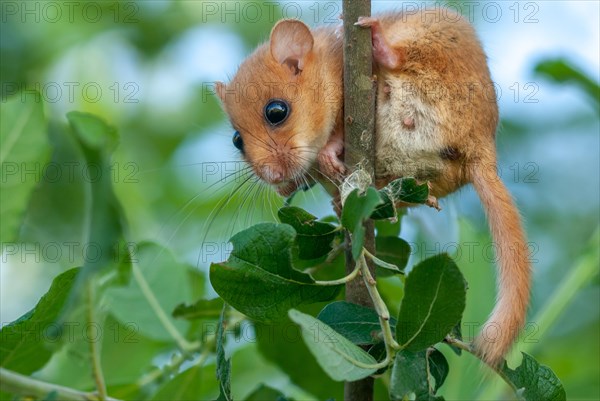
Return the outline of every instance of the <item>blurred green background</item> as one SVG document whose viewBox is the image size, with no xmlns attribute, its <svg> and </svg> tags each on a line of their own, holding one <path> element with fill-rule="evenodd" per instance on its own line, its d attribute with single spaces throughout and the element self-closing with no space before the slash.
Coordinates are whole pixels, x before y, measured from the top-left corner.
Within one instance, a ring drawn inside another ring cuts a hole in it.
<svg viewBox="0 0 600 401">
<path fill-rule="evenodd" d="M 237 2 L 181 1 L 16 2 L 1 1 L 0 69 L 2 105 L 13 95 L 43 104 L 55 162 L 72 156 L 67 141 L 58 134 L 69 110 L 93 112 L 117 128 L 121 140 L 113 157 L 112 182 L 128 221 L 128 242 L 154 241 L 169 249 L 184 271 L 200 272 L 196 290 L 178 292 L 178 286 L 189 284 L 185 276 L 163 267 L 151 279 L 167 308 L 201 295 L 215 296 L 204 276 L 211 261 L 225 260 L 230 235 L 258 221 L 273 220 L 281 200 L 267 187 L 246 182 L 233 173 L 244 166 L 231 142 L 232 130 L 211 91 L 211 82 L 230 79 L 243 57 L 267 37 L 272 26 L 281 17 L 298 17 L 310 25 L 337 23 L 342 2 L 326 1 Z M 555 371 L 564 384 L 570 400 L 600 400 L 600 298 L 597 233 L 600 217 L 599 4 L 593 1 L 538 1 L 534 2 L 451 2 L 475 24 L 489 58 L 499 97 L 502 119 L 498 137 L 500 171 L 520 207 L 534 254 L 535 275 L 529 325 L 515 349 L 526 350 Z M 413 245 L 412 263 L 435 252 L 459 249 L 457 260 L 469 283 L 465 327 L 478 327 L 492 308 L 495 293 L 493 258 L 486 247 L 490 240 L 482 209 L 471 187 L 442 200 L 442 213 L 420 208 L 408 211 L 402 222 L 402 236 Z M 308 356 L 274 340 L 259 342 L 248 340 L 232 344 L 234 393 L 239 400 L 262 382 L 300 399 L 325 399 L 332 385 L 321 376 L 303 371 Z M 64 253 L 61 257 L 29 259 L 3 254 L 1 268 L 1 323 L 6 324 L 32 308 L 58 273 L 80 264 L 85 255 Z M 39 179 L 37 197 L 30 205 L 19 240 L 29 243 L 50 238 L 60 244 L 78 240 L 80 196 Z M 115 390 L 149 366 L 163 364 L 169 349 L 165 336 L 153 330 L 133 304 L 114 303 L 110 319 L 139 325 L 142 344 L 105 346 L 106 359 L 128 353 L 133 364 L 110 384 Z M 483 372 L 475 358 L 458 358 L 446 352 L 452 368 L 442 393 L 447 400 L 502 399 L 504 385 Z M 37 376 L 83 389 L 90 384 L 75 362 L 62 363 L 60 354 Z M 333 213 L 323 190 L 315 188 L 293 200 L 320 217 Z M 580 286 L 559 290 L 582 262 L 594 264 L 596 274 Z M 425 4 L 421 2 L 380 1 L 372 6 L 378 11 Z M 214 359 L 206 361 L 206 397 L 214 396 Z M 538 327 L 540 313 L 549 315 L 548 305 L 556 306 L 548 327 Z M 382 280 L 383 291 L 392 295 L 395 283 Z M 70 365 L 71 374 L 56 372 Z M 182 330 L 192 330 L 186 322 L 179 323 Z"/>
</svg>

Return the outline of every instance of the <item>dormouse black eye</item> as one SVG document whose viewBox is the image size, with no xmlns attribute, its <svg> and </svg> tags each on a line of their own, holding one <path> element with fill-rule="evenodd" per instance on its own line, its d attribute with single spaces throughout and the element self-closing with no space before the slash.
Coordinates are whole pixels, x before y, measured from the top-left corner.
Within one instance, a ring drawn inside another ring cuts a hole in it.
<svg viewBox="0 0 600 401">
<path fill-rule="evenodd" d="M 274 99 L 269 101 L 265 107 L 264 112 L 265 117 L 268 122 L 272 125 L 277 125 L 282 123 L 288 117 L 290 110 L 288 104 L 282 100 Z"/>
<path fill-rule="evenodd" d="M 242 138 L 238 131 L 235 131 L 232 138 L 233 145 L 239 150 L 243 152 L 244 150 L 244 146 Z"/>
</svg>

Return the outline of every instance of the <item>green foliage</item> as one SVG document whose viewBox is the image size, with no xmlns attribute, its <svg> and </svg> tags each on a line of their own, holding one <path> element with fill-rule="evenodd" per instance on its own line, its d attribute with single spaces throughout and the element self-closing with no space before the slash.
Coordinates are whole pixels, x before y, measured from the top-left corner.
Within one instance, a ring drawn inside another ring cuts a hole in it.
<svg viewBox="0 0 600 401">
<path fill-rule="evenodd" d="M 400 238 L 392 236 L 382 236 L 381 234 L 376 237 L 376 249 L 377 257 L 382 260 L 395 266 L 397 268 L 391 270 L 394 273 L 402 273 L 407 265 L 411 251 L 410 245 L 404 240 Z M 390 269 L 385 269 L 378 272 L 378 275 L 385 275 Z"/>
<path fill-rule="evenodd" d="M 199 294 L 194 289 L 204 281 L 202 277 L 194 273 L 190 267 L 185 264 L 178 262 L 169 250 L 157 244 L 148 242 L 143 242 L 136 245 L 132 257 L 142 273 L 149 287 L 153 292 L 161 306 L 167 311 L 173 311 L 180 302 L 192 302 Z M 167 341 L 172 338 L 154 311 L 149 307 L 147 298 L 139 282 L 132 279 L 126 286 L 107 288 L 107 303 L 113 312 L 114 316 L 123 324 L 135 322 L 137 328 L 141 334 L 158 341 Z M 183 332 L 187 329 L 189 324 L 185 321 L 169 317 L 169 319 L 174 326 Z M 123 308 L 119 305 L 129 305 L 129 308 Z M 164 276 L 163 271 L 169 271 L 168 275 Z"/>
<path fill-rule="evenodd" d="M 372 219 L 398 219 L 396 206 L 399 202 L 411 204 L 422 204 L 426 203 L 429 197 L 429 188 L 427 183 L 420 184 L 413 178 L 400 178 L 392 181 L 379 191 L 382 202 L 373 212 L 371 216 Z"/>
<path fill-rule="evenodd" d="M 567 83 L 579 86 L 595 104 L 596 108 L 600 105 L 600 85 L 595 80 L 583 73 L 569 61 L 563 58 L 556 59 L 548 59 L 540 62 L 534 67 L 534 72 L 539 75 L 544 76 L 558 83 Z"/>
<path fill-rule="evenodd" d="M 434 348 L 427 349 L 427 359 L 428 369 L 435 382 L 433 386 L 434 394 L 442 386 L 445 381 L 449 371 L 449 366 L 447 361 L 445 357 L 441 352 Z"/>
<path fill-rule="evenodd" d="M 364 221 L 374 214 L 377 206 L 400 201 L 425 202 L 427 188 L 407 178 L 379 191 L 369 188 L 363 196 L 354 190 L 348 197 L 342 211 L 341 225 L 318 221 L 315 216 L 297 207 L 285 207 L 277 213 L 284 224 L 266 223 L 255 225 L 232 236 L 233 251 L 227 261 L 210 265 L 210 281 L 220 298 L 203 299 L 202 278 L 161 244 L 142 242 L 124 248 L 124 217 L 109 178 L 82 185 L 94 195 L 85 210 L 88 225 L 81 233 L 106 248 L 106 255 L 92 263 L 84 261 L 82 269 L 72 269 L 58 276 L 34 309 L 16 321 L 2 328 L 1 367 L 28 374 L 35 372 L 49 382 L 73 385 L 74 372 L 87 372 L 75 387 L 93 389 L 101 384 L 124 399 L 189 400 L 218 396 L 218 400 L 231 400 L 235 390 L 235 360 L 225 356 L 225 341 L 230 330 L 237 339 L 245 334 L 239 315 L 229 314 L 225 302 L 253 320 L 260 351 L 290 376 L 293 382 L 324 398 L 341 396 L 324 375 L 336 381 L 358 380 L 373 374 L 390 374 L 389 397 L 400 400 L 414 393 L 417 400 L 442 400 L 438 393 L 451 369 L 443 354 L 431 347 L 449 336 L 460 341 L 460 320 L 465 306 L 466 282 L 454 261 L 444 254 L 428 258 L 412 268 L 404 283 L 404 291 L 391 301 L 400 303 L 398 319 L 381 319 L 382 304 L 375 310 L 341 301 L 328 304 L 314 317 L 316 305 L 335 299 L 345 281 L 358 278 L 355 273 L 341 280 L 319 281 L 293 267 L 293 255 L 324 268 L 330 263 L 324 258 L 332 253 L 334 242 L 348 229 L 352 239 L 353 255 L 360 261 L 366 255 L 382 268 L 402 274 L 408 262 L 411 246 L 385 229 L 376 239 L 376 256 L 364 252 Z M 86 163 L 95 163 L 107 175 L 112 153 L 119 140 L 114 129 L 91 114 L 69 113 L 73 149 L 78 149 Z M 564 391 L 553 373 L 525 354 L 523 365 L 514 371 L 505 366 L 501 373 L 524 399 L 564 400 Z M 81 333 L 53 347 L 35 338 L 52 325 L 63 331 L 67 322 L 114 331 L 114 341 L 102 341 L 101 347 Z M 245 393 L 250 401 L 259 397 L 285 401 L 286 395 L 264 386 Z M 148 373 L 152 359 L 163 350 L 170 350 L 171 362 Z M 134 349 L 125 340 L 135 336 L 136 357 L 124 364 L 113 357 Z M 302 343 L 289 341 L 291 327 L 298 327 Z M 215 370 L 204 364 L 211 353 L 215 354 Z M 307 314 L 294 309 L 302 306 L 312 308 Z M 297 363 L 308 369 L 298 376 Z M 181 369 L 187 358 L 192 360 L 191 366 Z"/>
<path fill-rule="evenodd" d="M 231 390 L 230 376 L 231 370 L 231 359 L 226 358 L 224 346 L 225 338 L 225 330 L 224 332 L 226 322 L 225 318 L 225 314 L 227 306 L 223 305 L 222 311 L 218 323 L 216 338 L 216 349 L 217 367 L 216 372 L 219 383 L 219 396 L 217 401 L 232 401 Z"/>
<path fill-rule="evenodd" d="M 373 374 L 377 369 L 372 367 L 376 362 L 374 358 L 357 346 L 325 324 L 311 316 L 293 309 L 289 311 L 289 318 L 300 326 L 303 339 L 309 349 L 328 375 L 334 380 L 343 381 L 355 381 Z"/>
<path fill-rule="evenodd" d="M 199 32 L 201 47 L 214 52 L 202 36 L 216 38 L 231 62 L 265 39 L 283 9 L 290 18 L 299 10 L 286 5 L 240 2 L 149 2 L 135 0 L 69 3 L 12 1 L 2 3 L 0 115 L 0 210 L 3 276 L 1 349 L 1 368 L 27 373 L 31 379 L 88 392 L 96 400 L 97 386 L 92 365 L 98 361 L 110 396 L 123 400 L 215 400 L 220 392 L 216 372 L 216 332 L 224 298 L 216 297 L 205 278 L 208 261 L 197 258 L 204 237 L 219 244 L 259 220 L 275 221 L 278 198 L 251 179 L 216 217 L 212 213 L 237 182 L 219 182 L 219 173 L 210 177 L 208 167 L 232 173 L 234 167 L 209 162 L 239 160 L 235 151 L 212 140 L 230 136 L 217 99 L 206 92 L 201 84 L 230 75 L 215 58 L 199 57 L 182 39 Z M 537 272 L 530 320 L 535 329 L 513 348 L 528 352 L 553 367 L 573 399 L 600 399 L 597 362 L 580 367 L 577 361 L 599 359 L 597 305 L 598 267 L 597 236 L 590 250 L 583 246 L 598 226 L 597 171 L 598 79 L 583 59 L 564 46 L 559 51 L 546 47 L 532 51 L 534 71 L 508 82 L 497 80 L 500 101 L 514 103 L 504 107 L 498 144 L 500 168 L 527 221 Z M 343 400 L 342 383 L 332 381 L 303 342 L 297 325 L 284 316 L 277 324 L 254 321 L 231 308 L 226 313 L 227 351 L 232 363 L 231 388 L 234 399 Z M 292 226 L 297 234 L 290 249 L 292 266 L 321 281 L 342 277 L 344 229 L 337 220 L 319 219 L 329 203 L 307 206 L 312 214 L 293 207 L 278 214 L 281 222 Z M 378 192 L 382 200 L 371 215 L 377 228 L 375 256 L 407 274 L 378 265 L 377 287 L 392 313 L 391 328 L 395 334 L 397 312 L 404 303 L 404 283 L 416 268 L 408 260 L 411 251 L 399 236 L 401 224 L 411 235 L 421 215 L 401 222 L 403 211 L 393 208 L 394 201 L 412 202 L 390 189 Z M 429 386 L 448 399 L 510 399 L 507 390 L 483 374 L 478 361 L 463 349 L 461 357 L 448 352 L 447 366 L 429 346 Z M 461 220 L 460 250 L 452 256 L 471 286 L 464 315 L 466 341 L 470 340 L 472 325 L 488 316 L 494 297 L 493 264 L 478 252 L 471 255 L 468 243 L 489 243 L 482 213 L 473 228 Z M 349 341 L 368 342 L 369 353 L 380 363 L 387 354 L 377 314 L 365 310 L 349 317 L 351 305 L 309 302 L 296 308 L 320 319 Z M 525 356 L 521 367 L 502 373 L 525 399 L 564 399 L 564 389 L 545 368 Z M 340 12 L 330 4 L 300 4 L 305 22 L 335 21 Z M 526 22 L 535 6 L 507 4 L 501 17 Z M 393 358 L 389 369 L 378 369 L 376 385 L 383 400 L 399 358 Z M 161 320 L 131 270 L 137 267 L 166 318 Z M 553 102 L 568 87 L 575 107 L 558 110 Z M 62 244 L 61 255 L 22 255 L 25 251 Z M 86 84 L 103 88 L 98 103 L 81 95 Z M 420 262 L 424 245 L 431 250 L 430 238 L 419 237 L 411 257 Z M 104 246 L 99 261 L 80 251 L 85 246 Z M 512 24 L 535 33 L 553 18 L 541 18 L 537 24 Z M 540 170 L 535 184 L 522 179 L 531 163 Z M 464 190 L 457 203 L 474 214 L 468 189 Z M 0 400 L 33 399 L 26 391 L 23 395 L 0 393 Z M 71 274 L 75 276 L 58 297 L 56 283 Z M 314 199 L 315 189 L 291 203 L 303 206 Z M 593 21 L 579 18 L 576 31 L 584 33 Z M 51 390 L 39 399 L 61 399 L 59 392 Z M 203 68 L 187 69 L 186 63 L 199 59 Z M 448 335 L 461 339 L 459 321 Z M 166 326 L 180 333 L 185 342 L 176 340 Z M 464 12 L 472 9 L 463 2 L 454 2 Z M 331 246 L 339 257 L 330 264 Z M 58 86 L 60 97 L 49 102 Z M 579 97 L 593 108 L 580 107 Z M 194 157 L 180 157 L 192 148 Z M 11 319 L 30 309 L 28 313 L 11 323 Z M 16 88 L 26 92 L 9 97 Z M 64 118 L 67 110 L 81 110 Z M 11 256 L 15 246 L 24 251 Z M 68 84 L 75 84 L 73 99 Z M 581 275 L 580 260 L 587 266 Z M 88 339 L 100 332 L 97 342 Z M 559 12 L 561 23 L 569 20 Z"/>
<path fill-rule="evenodd" d="M 355 261 L 361 253 L 364 243 L 365 229 L 362 222 L 369 218 L 376 208 L 382 201 L 376 190 L 372 188 L 368 188 L 366 192 L 361 195 L 357 189 L 353 190 L 348 196 L 342 212 L 341 223 L 352 235 L 352 254 Z"/>
<path fill-rule="evenodd" d="M 84 262 L 84 274 L 80 280 L 84 280 L 86 275 L 113 263 L 118 257 L 118 248 L 114 245 L 123 240 L 123 224 L 121 207 L 112 189 L 111 172 L 111 155 L 117 144 L 117 135 L 116 130 L 97 117 L 86 113 L 70 112 L 67 117 L 76 139 L 85 157 L 86 166 L 98 168 L 99 172 L 99 178 L 90 180 L 89 189 L 88 230 L 86 237 L 88 241 L 98 247 L 101 251 L 97 258 L 87 258 Z"/>
<path fill-rule="evenodd" d="M 280 392 L 264 385 L 260 385 L 257 389 L 250 394 L 244 401 L 294 401 L 287 398 Z"/>
<path fill-rule="evenodd" d="M 302 339 L 297 325 L 288 319 L 285 321 L 273 324 L 255 323 L 258 348 L 265 358 L 282 369 L 294 384 L 302 388 L 319 399 L 343 399 L 343 384 L 332 380 L 317 362 Z M 314 312 L 310 306 L 311 312 L 316 314 L 317 308 Z"/>
<path fill-rule="evenodd" d="M 15 321 L 3 327 L 0 331 L 2 342 L 0 346 L 0 366 L 25 374 L 29 374 L 38 370 L 49 360 L 52 354 L 49 341 L 60 336 L 60 326 L 55 324 L 63 309 L 80 269 L 74 268 L 56 277 L 47 293 L 42 297 L 33 309 Z"/>
<path fill-rule="evenodd" d="M 509 380 L 514 387 L 520 399 L 527 401 L 539 400 L 558 401 L 566 400 L 566 393 L 560 381 L 557 377 L 547 366 L 541 365 L 528 354 L 522 353 L 523 359 L 521 365 L 514 370 L 510 369 L 505 362 L 502 368 L 502 372 Z"/>
<path fill-rule="evenodd" d="M 406 279 L 405 292 L 400 311 L 396 328 L 396 340 L 405 348 L 412 351 L 419 351 L 436 343 L 443 340 L 446 336 L 459 321 L 465 308 L 466 284 L 462 275 L 453 260 L 448 256 L 443 254 L 428 259 L 415 266 Z"/>
<path fill-rule="evenodd" d="M 41 164 L 47 156 L 49 148 L 48 139 L 46 133 L 46 123 L 43 113 L 42 103 L 31 97 L 26 98 L 26 102 L 22 102 L 21 97 L 15 96 L 2 103 L 0 110 L 0 163 L 2 167 L 2 179 L 0 183 L 0 218 L 2 222 L 0 232 L 0 240 L 2 244 L 16 240 L 32 191 L 36 184 L 36 174 L 24 174 L 24 171 L 39 172 Z"/>
<path fill-rule="evenodd" d="M 191 305 L 181 304 L 178 305 L 173 312 L 173 317 L 189 320 L 199 319 L 218 318 L 221 316 L 221 312 L 223 308 L 224 302 L 221 298 L 213 298 L 215 299 L 208 300 L 200 299 Z"/>
<path fill-rule="evenodd" d="M 207 380 L 205 376 L 206 372 L 203 372 L 202 366 L 196 365 L 177 374 L 170 380 L 164 383 L 151 399 L 155 401 L 171 400 L 176 401 L 189 401 L 198 399 L 198 397 L 202 392 Z"/>
<path fill-rule="evenodd" d="M 299 258 L 308 260 L 313 259 L 317 259 L 328 254 L 332 248 L 332 242 L 339 231 L 336 226 L 331 224 L 317 221 L 316 217 L 300 208 L 296 207 L 283 207 L 278 212 L 278 216 L 281 222 L 291 225 L 296 231 L 297 235 L 296 239 L 299 250 Z"/>
<path fill-rule="evenodd" d="M 351 303 L 339 301 L 327 305 L 316 317 L 335 331 L 343 336 L 355 344 L 363 345 L 379 343 L 383 340 L 377 336 L 380 334 L 380 322 L 377 314 L 373 309 Z M 393 330 L 396 324 L 395 319 L 391 319 L 390 324 Z"/>
<path fill-rule="evenodd" d="M 241 232 L 232 237 L 233 250 L 227 262 L 211 264 L 210 273 L 211 284 L 225 301 L 248 316 L 261 321 L 277 321 L 285 317 L 288 310 L 302 304 L 327 301 L 335 298 L 342 286 L 320 286 L 308 275 L 294 269 L 291 262 L 291 251 L 296 235 L 295 231 L 290 225 L 266 223 L 257 225 Z"/>
<path fill-rule="evenodd" d="M 396 357 L 391 375 L 390 396 L 391 400 L 404 400 L 412 394 L 414 394 L 417 401 L 428 401 L 443 400 L 443 398 L 434 395 L 445 377 L 444 371 L 437 367 L 441 360 L 438 356 L 437 363 L 428 356 L 428 351 L 425 350 L 414 352 L 407 350 L 402 350 Z M 438 385 L 438 379 L 441 383 Z"/>
</svg>

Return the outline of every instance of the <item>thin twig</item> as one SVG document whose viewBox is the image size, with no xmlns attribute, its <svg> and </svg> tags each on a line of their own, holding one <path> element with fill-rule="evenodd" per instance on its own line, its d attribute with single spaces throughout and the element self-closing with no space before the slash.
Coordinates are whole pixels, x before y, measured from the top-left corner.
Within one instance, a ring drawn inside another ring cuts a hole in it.
<svg viewBox="0 0 600 401">
<path fill-rule="evenodd" d="M 52 393 L 56 395 L 55 399 L 66 401 L 100 401 L 98 393 L 84 392 L 63 386 L 45 382 L 8 370 L 4 368 L 0 368 L 0 386 L 3 392 L 23 395 L 24 397 L 43 398 Z M 120 400 L 110 397 L 106 397 L 105 401 L 118 401 Z"/>
<path fill-rule="evenodd" d="M 485 361 L 477 354 L 475 350 L 470 343 L 465 342 L 450 336 L 447 336 L 443 341 L 447 343 L 473 355 L 485 363 Z M 512 382 L 504 373 L 502 369 L 496 366 L 490 365 L 486 365 L 493 370 L 516 392 L 518 389 Z"/>
<path fill-rule="evenodd" d="M 363 275 L 363 279 L 373 302 L 375 310 L 378 314 L 379 318 L 385 345 L 386 345 L 386 354 L 390 361 L 392 360 L 396 350 L 402 348 L 395 340 L 391 331 L 391 327 L 389 323 L 390 318 L 390 314 L 388 309 L 377 289 L 375 281 L 370 272 L 363 254 L 360 255 L 358 263 L 361 267 L 361 271 Z"/>
<path fill-rule="evenodd" d="M 382 260 L 378 258 L 370 252 L 365 248 L 363 248 L 363 253 L 364 251 L 365 256 L 369 257 L 375 264 L 381 267 L 398 273 L 403 275 L 405 274 L 399 267 L 394 264 L 389 263 Z"/>
<path fill-rule="evenodd" d="M 170 320 L 168 316 L 162 308 L 154 293 L 145 279 L 137 263 L 132 262 L 132 271 L 134 279 L 135 279 L 148 303 L 165 329 L 175 341 L 182 352 L 186 354 L 195 349 L 196 345 L 187 341 L 179 332 Z"/>
<path fill-rule="evenodd" d="M 315 281 L 315 284 L 325 286 L 331 286 L 344 284 L 349 282 L 355 279 L 358 274 L 360 270 L 360 267 L 357 263 L 356 266 L 352 272 L 346 276 L 342 278 L 336 280 L 326 281 Z"/>
<path fill-rule="evenodd" d="M 100 351 L 98 342 L 94 340 L 89 340 L 90 351 L 92 363 L 92 368 L 94 380 L 96 384 L 96 388 L 98 392 L 98 398 L 100 401 L 104 401 L 108 398 L 105 380 L 103 375 L 101 361 Z M 88 302 L 87 311 L 88 324 L 92 325 L 96 323 L 95 308 L 95 289 L 93 280 L 87 280 L 87 297 Z"/>
<path fill-rule="evenodd" d="M 184 362 L 189 359 L 189 354 L 203 350 L 199 358 L 192 364 L 195 366 L 202 366 L 213 352 L 216 341 L 216 334 L 212 334 L 206 337 L 203 343 L 196 342 L 194 348 L 189 350 L 189 353 L 181 353 L 174 356 L 170 363 L 163 367 L 155 369 L 139 379 L 135 384 L 139 387 L 143 387 L 160 380 L 177 371 Z M 246 316 L 236 311 L 232 310 L 229 315 L 233 317 L 226 326 L 231 327 L 237 325 L 247 318 Z"/>
</svg>

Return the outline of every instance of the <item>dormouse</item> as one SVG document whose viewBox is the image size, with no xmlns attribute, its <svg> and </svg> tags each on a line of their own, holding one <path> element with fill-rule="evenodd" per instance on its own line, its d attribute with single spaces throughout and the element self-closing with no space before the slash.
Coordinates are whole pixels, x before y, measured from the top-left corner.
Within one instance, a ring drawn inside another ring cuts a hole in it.
<svg viewBox="0 0 600 401">
<path fill-rule="evenodd" d="M 498 294 L 495 307 L 474 343 L 475 349 L 489 365 L 498 365 L 510 348 L 525 320 L 529 300 L 531 267 L 519 213 L 508 191 L 496 173 L 496 152 L 495 139 L 498 122 L 498 108 L 485 54 L 472 26 L 459 15 L 447 10 L 438 9 L 437 13 L 389 13 L 359 19 L 355 24 L 372 29 L 373 63 L 377 81 L 376 118 L 376 186 L 381 187 L 396 178 L 410 176 L 430 183 L 432 196 L 440 198 L 468 184 L 473 184 L 485 209 L 498 257 Z M 261 45 L 243 62 L 230 83 L 216 83 L 216 92 L 234 128 L 233 142 L 256 175 L 286 196 L 315 179 L 339 183 L 347 169 L 343 162 L 344 153 L 351 151 L 343 146 L 343 56 L 341 27 L 320 27 L 312 30 L 300 21 L 287 19 L 278 22 L 272 30 L 269 41 Z"/>
</svg>

